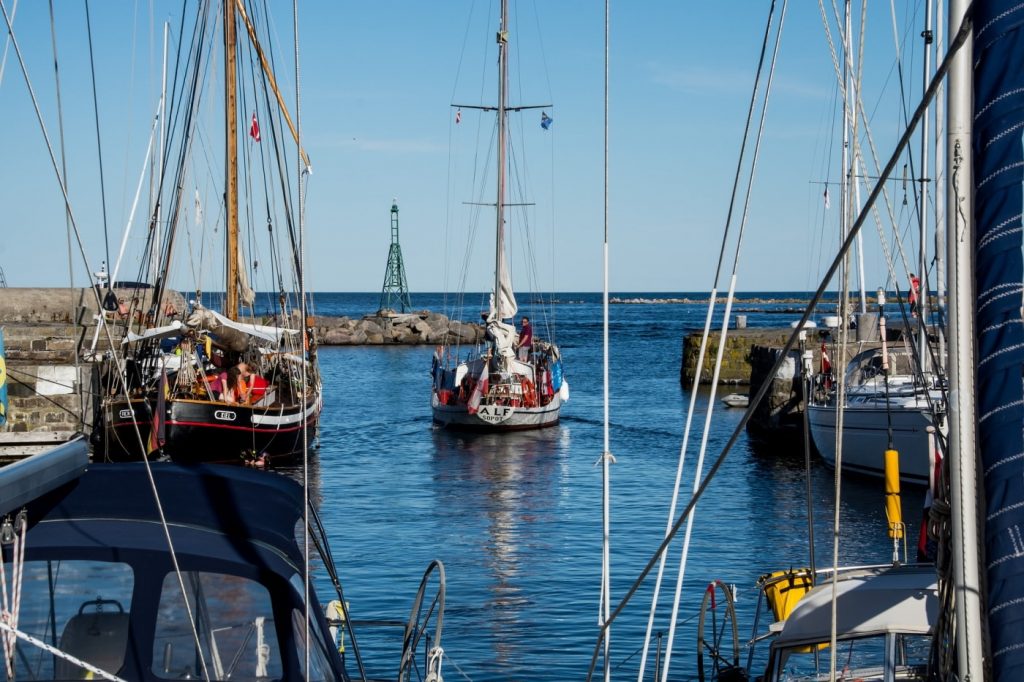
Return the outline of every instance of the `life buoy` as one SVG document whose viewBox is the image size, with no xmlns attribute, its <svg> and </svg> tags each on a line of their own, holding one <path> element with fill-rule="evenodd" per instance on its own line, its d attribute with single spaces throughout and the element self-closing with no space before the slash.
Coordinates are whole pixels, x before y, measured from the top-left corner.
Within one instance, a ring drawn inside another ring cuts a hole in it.
<svg viewBox="0 0 1024 682">
<path fill-rule="evenodd" d="M 529 378 L 522 378 L 521 385 L 524 406 L 529 407 L 537 407 L 537 397 L 534 384 Z"/>
</svg>

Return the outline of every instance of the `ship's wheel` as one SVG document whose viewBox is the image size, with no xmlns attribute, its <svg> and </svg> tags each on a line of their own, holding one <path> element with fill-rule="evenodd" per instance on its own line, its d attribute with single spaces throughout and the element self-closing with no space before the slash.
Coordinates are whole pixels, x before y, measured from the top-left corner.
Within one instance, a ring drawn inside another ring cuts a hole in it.
<svg viewBox="0 0 1024 682">
<path fill-rule="evenodd" d="M 443 657 L 441 645 L 446 584 L 443 564 L 436 560 L 429 565 L 422 578 L 405 630 L 402 655 L 398 677 L 399 682 L 406 682 L 411 679 L 429 682 L 438 682 L 442 679 L 440 670 Z"/>
<path fill-rule="evenodd" d="M 730 587 L 718 579 L 708 584 L 702 602 L 698 626 L 697 657 L 698 677 L 701 682 L 721 682 L 742 680 L 746 677 L 744 672 L 739 666 L 739 640 L 733 596 Z"/>
</svg>

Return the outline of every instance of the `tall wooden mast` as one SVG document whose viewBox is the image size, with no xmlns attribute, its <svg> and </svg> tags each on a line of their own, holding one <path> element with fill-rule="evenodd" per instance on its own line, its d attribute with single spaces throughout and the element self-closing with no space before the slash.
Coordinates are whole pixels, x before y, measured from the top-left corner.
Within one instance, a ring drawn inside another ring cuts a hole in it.
<svg viewBox="0 0 1024 682">
<path fill-rule="evenodd" d="M 226 225 L 226 265 L 225 305 L 224 314 L 232 320 L 238 319 L 238 184 L 237 161 L 237 113 L 236 90 L 236 37 L 235 4 L 234 0 L 225 0 L 224 5 L 225 90 L 225 135 L 226 141 L 225 162 L 226 168 L 225 191 Z"/>
</svg>

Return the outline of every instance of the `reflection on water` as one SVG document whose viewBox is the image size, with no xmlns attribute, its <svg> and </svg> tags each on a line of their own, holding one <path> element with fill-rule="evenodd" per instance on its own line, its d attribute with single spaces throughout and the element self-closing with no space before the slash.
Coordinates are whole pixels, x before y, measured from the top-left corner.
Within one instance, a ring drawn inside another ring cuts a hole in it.
<svg viewBox="0 0 1024 682">
<path fill-rule="evenodd" d="M 523 588 L 523 563 L 539 550 L 550 549 L 550 540 L 544 535 L 544 526 L 553 522 L 551 511 L 559 494 L 555 470 L 569 453 L 570 431 L 563 426 L 548 429 L 502 434 L 469 434 L 437 429 L 433 430 L 435 479 L 438 504 L 449 513 L 461 517 L 486 519 L 485 540 L 481 547 L 488 576 L 486 587 L 489 596 L 483 608 L 493 616 L 486 620 L 494 646 L 495 662 L 501 666 L 516 659 L 517 638 L 507 635 L 522 630 L 521 616 L 534 598 Z"/>
</svg>

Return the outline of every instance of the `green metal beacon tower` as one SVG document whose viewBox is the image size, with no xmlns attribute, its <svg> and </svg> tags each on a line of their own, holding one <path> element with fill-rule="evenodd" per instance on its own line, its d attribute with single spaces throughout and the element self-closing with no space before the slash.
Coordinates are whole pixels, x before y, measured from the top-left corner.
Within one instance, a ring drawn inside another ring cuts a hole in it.
<svg viewBox="0 0 1024 682">
<path fill-rule="evenodd" d="M 379 308 L 381 310 L 394 310 L 398 305 L 403 314 L 412 307 L 406 277 L 399 239 L 399 223 L 397 199 L 394 199 L 391 209 L 391 241 Z"/>
</svg>

